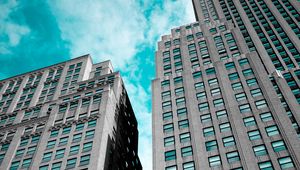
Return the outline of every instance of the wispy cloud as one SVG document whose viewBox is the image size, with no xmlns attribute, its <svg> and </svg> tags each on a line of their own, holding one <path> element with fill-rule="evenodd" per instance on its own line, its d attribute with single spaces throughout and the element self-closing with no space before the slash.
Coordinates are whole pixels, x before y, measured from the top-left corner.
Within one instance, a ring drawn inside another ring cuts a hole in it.
<svg viewBox="0 0 300 170">
<path fill-rule="evenodd" d="M 22 37 L 28 34 L 29 34 L 30 30 L 26 25 L 21 25 L 23 24 L 13 22 L 10 18 L 10 16 L 18 6 L 18 3 L 14 0 L 10 0 L 5 3 L 1 3 L 0 6 L 0 54 L 7 54 L 12 52 L 9 49 L 9 47 L 13 47 L 19 44 L 20 41 Z"/>
<path fill-rule="evenodd" d="M 87 0 L 83 1 L 79 0 L 52 1 L 49 2 L 50 7 L 58 22 L 61 32 L 62 38 L 70 43 L 71 55 L 75 57 L 83 54 L 90 53 L 96 61 L 107 59 L 111 59 L 114 65 L 118 67 L 123 67 L 134 57 L 137 52 L 137 46 L 144 41 L 144 36 L 143 31 L 145 28 L 146 21 L 142 14 L 140 6 L 136 1 L 131 0 L 97 1 Z"/>
</svg>

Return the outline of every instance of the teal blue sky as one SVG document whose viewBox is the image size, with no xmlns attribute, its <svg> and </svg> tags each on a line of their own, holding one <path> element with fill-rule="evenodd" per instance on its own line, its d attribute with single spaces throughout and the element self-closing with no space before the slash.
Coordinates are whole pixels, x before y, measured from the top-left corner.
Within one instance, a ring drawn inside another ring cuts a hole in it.
<svg viewBox="0 0 300 170">
<path fill-rule="evenodd" d="M 154 77 L 155 70 L 154 57 L 157 41 L 159 41 L 161 35 L 169 34 L 171 28 L 189 23 L 194 21 L 192 3 L 188 0 L 115 0 L 109 1 L 83 0 L 32 0 L 28 1 L 22 0 L 0 0 L 0 79 L 2 79 L 60 62 L 86 54 L 90 54 L 95 62 L 111 59 L 115 70 L 121 71 L 125 84 L 139 123 L 139 155 L 145 170 L 152 169 L 152 161 L 151 114 L 151 81 Z"/>
</svg>

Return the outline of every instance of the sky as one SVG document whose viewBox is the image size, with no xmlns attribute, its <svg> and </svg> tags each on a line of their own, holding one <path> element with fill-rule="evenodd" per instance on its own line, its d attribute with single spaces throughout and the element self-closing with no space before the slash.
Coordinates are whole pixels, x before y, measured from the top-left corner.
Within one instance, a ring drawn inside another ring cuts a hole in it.
<svg viewBox="0 0 300 170">
<path fill-rule="evenodd" d="M 155 65 L 154 60 L 157 43 L 162 35 L 170 34 L 171 28 L 190 23 L 195 21 L 191 0 L 87 0 L 32 0 L 28 1 L 22 0 L 0 0 L 0 79 L 2 79 L 67 60 L 86 54 L 90 54 L 93 59 L 94 63 L 109 59 L 112 61 L 115 71 L 120 71 L 124 81 L 130 99 L 138 121 L 139 135 L 139 157 L 145 170 L 152 170 L 151 95 L 151 80 L 155 78 Z"/>
</svg>

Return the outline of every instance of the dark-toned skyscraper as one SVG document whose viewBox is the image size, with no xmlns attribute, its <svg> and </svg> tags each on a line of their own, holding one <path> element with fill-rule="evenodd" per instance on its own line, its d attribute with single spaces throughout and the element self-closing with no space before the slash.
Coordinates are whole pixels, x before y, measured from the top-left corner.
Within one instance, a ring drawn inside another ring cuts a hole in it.
<svg viewBox="0 0 300 170">
<path fill-rule="evenodd" d="M 247 169 L 251 170 L 258 169 L 264 170 L 279 169 L 300 169 L 300 105 L 300 69 L 299 16 L 299 2 L 294 1 L 230 0 L 193 0 L 197 22 L 172 29 L 171 34 L 163 36 L 156 53 L 156 79 L 152 81 L 153 107 L 153 169 L 175 170 L 224 169 L 238 170 Z"/>
<path fill-rule="evenodd" d="M 138 170 L 142 169 L 138 156 L 138 137 L 137 122 L 119 72 L 114 72 L 110 61 L 104 61 L 93 65 L 90 55 L 86 55 L 71 60 L 16 76 L 0 81 L 0 169 L 4 170 L 8 169 L 13 170 L 20 169 L 47 170 L 74 169 L 83 170 L 90 169 L 88 170 L 134 169 Z"/>
</svg>

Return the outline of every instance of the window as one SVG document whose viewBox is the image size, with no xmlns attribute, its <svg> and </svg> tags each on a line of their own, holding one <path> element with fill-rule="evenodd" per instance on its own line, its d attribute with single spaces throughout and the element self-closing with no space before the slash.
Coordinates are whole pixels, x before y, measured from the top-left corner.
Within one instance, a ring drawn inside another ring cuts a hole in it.
<svg viewBox="0 0 300 170">
<path fill-rule="evenodd" d="M 96 126 L 97 120 L 92 120 L 88 122 L 88 128 L 91 128 Z"/>
<path fill-rule="evenodd" d="M 294 164 L 290 156 L 282 158 L 280 158 L 278 160 L 279 164 L 282 169 L 287 169 L 295 166 L 294 165 Z"/>
<path fill-rule="evenodd" d="M 79 142 L 81 140 L 82 136 L 82 134 L 81 133 L 73 135 L 73 139 L 72 142 Z"/>
<path fill-rule="evenodd" d="M 165 48 L 169 48 L 171 45 L 171 41 L 168 41 L 163 44 L 165 44 Z"/>
<path fill-rule="evenodd" d="M 187 127 L 189 127 L 189 123 L 187 119 L 186 120 L 182 120 L 178 122 L 179 129 L 189 128 Z"/>
<path fill-rule="evenodd" d="M 213 100 L 213 103 L 215 107 L 222 106 L 224 105 L 223 99 L 222 98 L 218 98 L 220 99 Z"/>
<path fill-rule="evenodd" d="M 91 131 L 87 131 L 85 135 L 85 140 L 94 138 L 95 130 L 89 130 Z"/>
<path fill-rule="evenodd" d="M 211 86 L 218 85 L 218 81 L 217 78 L 212 78 L 214 79 L 210 79 L 208 80 L 209 86 Z"/>
<path fill-rule="evenodd" d="M 237 93 L 239 94 L 235 94 L 236 100 L 239 101 L 246 100 L 247 98 L 246 99 L 246 94 L 244 93 Z"/>
<path fill-rule="evenodd" d="M 254 140 L 261 139 L 261 136 L 259 130 L 256 130 L 248 132 L 248 136 L 250 140 Z"/>
<path fill-rule="evenodd" d="M 21 138 L 20 146 L 26 146 L 28 144 L 29 138 L 23 138 L 22 140 Z M 3 146 L 2 147 L 3 149 Z M 1 150 L 2 150 L 2 149 L 1 148 Z"/>
<path fill-rule="evenodd" d="M 238 79 L 239 78 L 238 73 L 232 73 L 228 75 L 230 80 L 232 81 Z"/>
<path fill-rule="evenodd" d="M 249 87 L 257 85 L 257 82 L 255 78 L 251 78 L 253 79 L 247 79 L 246 82 Z"/>
<path fill-rule="evenodd" d="M 71 158 L 73 159 L 68 159 L 67 162 L 66 169 L 70 169 L 75 168 L 76 164 L 77 158 Z"/>
<path fill-rule="evenodd" d="M 200 92 L 196 94 L 197 100 L 206 99 L 206 93 L 204 92 Z"/>
<path fill-rule="evenodd" d="M 208 102 L 204 102 L 206 103 L 201 103 L 198 105 L 199 109 L 199 111 L 204 111 L 209 109 L 209 107 Z"/>
<path fill-rule="evenodd" d="M 84 129 L 84 125 L 86 125 L 84 123 L 80 123 L 76 125 L 75 131 L 80 131 Z"/>
<path fill-rule="evenodd" d="M 66 137 L 60 138 L 59 146 L 60 144 L 60 146 L 65 145 L 67 144 L 69 136 L 68 138 L 68 136 Z"/>
<path fill-rule="evenodd" d="M 179 105 L 184 105 L 185 103 L 185 98 L 183 97 L 182 98 L 178 98 L 176 99 L 176 103 L 177 107 Z"/>
<path fill-rule="evenodd" d="M 189 147 L 187 147 L 181 148 L 181 153 L 182 157 L 190 156 L 193 155 L 192 148 L 190 145 Z"/>
<path fill-rule="evenodd" d="M 268 136 L 273 136 L 279 134 L 279 133 L 278 129 L 276 125 L 272 125 L 274 126 L 270 126 L 266 128 L 266 133 L 267 131 Z"/>
<path fill-rule="evenodd" d="M 241 67 L 242 66 L 248 64 L 249 64 L 248 61 L 248 59 L 246 58 L 245 58 L 238 60 L 238 61 Z"/>
<path fill-rule="evenodd" d="M 258 163 L 259 169 L 262 170 L 273 170 L 273 167 L 271 162 L 269 161 L 264 162 Z"/>
<path fill-rule="evenodd" d="M 243 88 L 241 83 L 239 82 L 235 83 L 232 84 L 232 89 L 235 90 L 242 89 Z"/>
<path fill-rule="evenodd" d="M 81 156 L 80 161 L 80 166 L 87 165 L 89 164 L 90 159 L 90 155 L 83 155 L 85 156 Z"/>
<path fill-rule="evenodd" d="M 225 64 L 225 68 L 228 70 L 235 68 L 235 66 L 234 62 L 230 62 Z"/>
<path fill-rule="evenodd" d="M 201 78 L 202 74 L 202 72 L 200 71 L 195 72 L 193 73 L 193 77 L 194 79 L 199 78 Z"/>
<path fill-rule="evenodd" d="M 164 109 L 171 108 L 171 101 L 167 101 L 162 103 L 162 108 Z"/>
<path fill-rule="evenodd" d="M 263 122 L 267 122 L 268 121 L 273 120 L 272 114 L 269 112 L 264 113 L 260 114 L 260 117 Z"/>
<path fill-rule="evenodd" d="M 257 108 L 257 109 L 261 109 L 267 107 L 267 105 L 266 100 L 258 100 L 260 101 L 256 101 L 255 104 Z"/>
<path fill-rule="evenodd" d="M 163 113 L 163 120 L 168 120 L 173 118 L 172 112 L 167 112 Z"/>
<path fill-rule="evenodd" d="M 16 152 L 15 157 L 19 157 L 23 156 L 25 149 L 18 149 Z"/>
<path fill-rule="evenodd" d="M 212 118 L 211 120 L 211 115 L 210 114 L 206 114 L 201 116 L 200 117 L 202 123 L 207 122 L 211 122 Z"/>
<path fill-rule="evenodd" d="M 74 145 L 76 146 L 71 146 L 69 155 L 73 155 L 78 153 L 79 151 L 80 146 L 78 145 Z"/>
<path fill-rule="evenodd" d="M 286 147 L 283 140 L 278 140 L 280 141 L 276 141 L 271 143 L 274 151 L 277 152 L 279 152 L 283 150 L 286 150 Z"/>
<path fill-rule="evenodd" d="M 38 134 L 37 136 L 33 136 L 31 140 L 31 144 L 36 143 L 39 141 L 40 137 Z"/>
<path fill-rule="evenodd" d="M 224 148 L 225 147 L 231 146 L 235 145 L 235 141 L 233 136 L 228 136 L 230 137 L 226 137 L 222 139 L 223 141 Z"/>
<path fill-rule="evenodd" d="M 178 117 L 181 116 L 183 116 L 187 114 L 187 109 L 185 108 L 181 108 L 177 110 L 177 113 Z"/>
<path fill-rule="evenodd" d="M 176 158 L 176 151 L 174 150 L 169 151 L 165 152 L 165 161 L 175 160 Z"/>
<path fill-rule="evenodd" d="M 173 166 L 169 166 L 164 169 L 166 170 L 177 170 L 177 166 L 175 165 Z"/>
<path fill-rule="evenodd" d="M 214 132 L 214 128 L 212 127 L 206 127 L 208 128 L 204 128 L 203 131 L 204 137 L 206 137 L 211 136 L 215 134 Z"/>
<path fill-rule="evenodd" d="M 254 97 L 261 96 L 262 94 L 261 90 L 258 88 L 259 89 L 254 89 L 250 91 L 253 98 Z"/>
<path fill-rule="evenodd" d="M 28 168 L 30 166 L 32 159 L 33 158 L 27 158 L 29 159 L 24 159 L 22 164 L 22 168 Z"/>
<path fill-rule="evenodd" d="M 199 83 L 195 83 L 194 86 L 196 90 L 199 89 L 205 88 L 204 87 L 204 83 L 202 82 L 197 82 Z"/>
<path fill-rule="evenodd" d="M 81 152 L 86 152 L 91 151 L 93 143 L 92 141 L 90 142 L 84 143 L 83 146 L 83 151 Z"/>
<path fill-rule="evenodd" d="M 167 147 L 165 146 L 170 146 L 175 144 L 175 140 L 174 136 L 170 136 L 172 137 L 168 137 L 164 138 L 164 146 Z"/>
<path fill-rule="evenodd" d="M 220 111 L 216 111 L 216 114 L 218 119 L 222 118 L 227 117 L 227 111 L 225 110 L 218 110 Z"/>
<path fill-rule="evenodd" d="M 209 68 L 205 70 L 207 75 L 215 74 L 216 73 L 215 68 Z"/>
<path fill-rule="evenodd" d="M 211 94 L 212 96 L 216 96 L 221 94 L 220 89 L 221 88 L 216 88 L 211 90 Z"/>
<path fill-rule="evenodd" d="M 186 162 L 188 163 L 183 163 L 183 170 L 195 170 L 194 163 L 195 162 Z"/>
<path fill-rule="evenodd" d="M 254 117 L 248 117 L 243 119 L 245 127 L 246 126 L 247 127 L 248 126 L 252 126 L 256 125 L 256 121 L 255 121 Z"/>
<path fill-rule="evenodd" d="M 254 145 L 253 150 L 255 154 L 255 156 L 262 156 L 267 154 L 267 151 L 265 145 L 257 145 L 259 146 L 255 146 Z"/>
<path fill-rule="evenodd" d="M 180 134 L 180 142 L 182 143 L 187 142 L 191 140 L 190 133 L 182 133 L 184 134 Z"/>
<path fill-rule="evenodd" d="M 49 165 L 43 165 L 45 166 L 41 166 L 40 165 L 39 170 L 48 170 Z"/>
<path fill-rule="evenodd" d="M 10 169 L 11 170 L 17 170 L 19 168 L 20 162 L 21 161 L 16 161 L 12 162 Z"/>
<path fill-rule="evenodd" d="M 239 108 L 240 112 L 243 113 L 250 112 L 251 110 L 250 105 L 248 104 L 242 104 L 244 105 L 240 105 Z"/>
<path fill-rule="evenodd" d="M 171 96 L 171 92 L 169 91 L 164 91 L 166 92 L 162 92 L 161 97 L 162 95 L 162 99 L 169 98 Z"/>
<path fill-rule="evenodd" d="M 220 132 L 224 132 L 232 130 L 231 129 L 230 124 L 228 123 L 224 123 L 219 125 L 220 131 Z"/>
<path fill-rule="evenodd" d="M 36 150 L 36 146 L 31 146 L 33 147 L 29 147 L 27 150 L 27 153 L 25 154 L 29 155 L 33 155 L 34 154 Z"/>
<path fill-rule="evenodd" d="M 58 135 L 59 131 L 60 130 L 52 130 L 50 136 L 51 137 L 56 137 Z"/>
<path fill-rule="evenodd" d="M 221 160 L 219 155 L 215 156 L 213 156 L 208 158 L 209 164 L 210 167 L 219 166 L 221 165 Z"/>
<path fill-rule="evenodd" d="M 217 141 L 215 140 L 211 140 L 213 141 L 209 141 L 205 143 L 206 149 L 207 151 L 211 151 L 217 149 L 218 148 L 217 143 Z"/>
<path fill-rule="evenodd" d="M 169 86 L 170 85 L 170 81 L 169 80 L 165 80 L 161 82 L 161 86 L 164 87 Z"/>
<path fill-rule="evenodd" d="M 55 144 L 56 144 L 56 140 L 51 140 L 53 141 L 48 141 L 47 146 L 46 148 L 49 149 L 54 148 Z"/>
<path fill-rule="evenodd" d="M 247 70 L 243 70 L 242 72 L 244 76 L 249 76 L 253 74 L 253 73 L 252 69 L 245 69 Z"/>
<path fill-rule="evenodd" d="M 176 96 L 184 94 L 184 88 L 182 87 L 178 88 L 176 88 L 175 91 L 175 95 L 178 95 Z"/>
<path fill-rule="evenodd" d="M 174 84 L 182 83 L 183 82 L 183 78 L 181 76 L 179 77 L 174 78 Z"/>
<path fill-rule="evenodd" d="M 56 151 L 55 159 L 59 159 L 64 157 L 64 155 L 65 149 L 61 149 Z"/>
<path fill-rule="evenodd" d="M 239 155 L 237 151 L 235 151 L 233 152 L 227 153 L 226 155 L 228 163 L 230 163 L 235 162 L 240 160 Z"/>
<path fill-rule="evenodd" d="M 49 153 L 44 153 L 43 157 L 42 162 L 46 162 L 50 161 L 52 156 L 52 152 L 47 152 Z"/>
<path fill-rule="evenodd" d="M 173 132 L 174 126 L 173 128 L 173 123 L 168 124 L 164 125 L 163 129 L 164 131 L 164 133 Z"/>
</svg>

